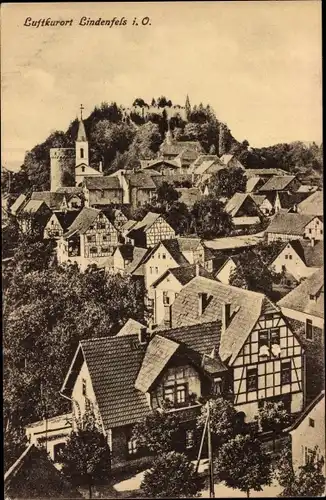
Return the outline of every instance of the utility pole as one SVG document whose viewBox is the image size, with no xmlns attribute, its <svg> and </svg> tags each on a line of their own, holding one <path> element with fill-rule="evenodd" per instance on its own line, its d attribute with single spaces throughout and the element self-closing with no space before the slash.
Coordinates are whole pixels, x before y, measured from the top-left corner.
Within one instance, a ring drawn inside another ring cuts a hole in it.
<svg viewBox="0 0 326 500">
<path fill-rule="evenodd" d="M 41 379 L 40 389 L 41 395 L 41 400 L 43 408 L 43 414 L 45 421 L 45 443 L 46 453 L 48 453 L 48 438 L 47 440 L 48 434 L 48 428 L 47 409 L 46 400 L 47 399 L 43 398 L 43 383 Z"/>
<path fill-rule="evenodd" d="M 213 463 L 212 444 L 211 435 L 210 414 L 210 403 L 208 400 L 207 405 L 207 416 L 208 414 L 207 423 L 207 427 L 208 447 L 209 469 L 210 475 L 209 473 L 210 481 L 210 498 L 215 498 L 214 487 L 214 468 Z"/>
</svg>

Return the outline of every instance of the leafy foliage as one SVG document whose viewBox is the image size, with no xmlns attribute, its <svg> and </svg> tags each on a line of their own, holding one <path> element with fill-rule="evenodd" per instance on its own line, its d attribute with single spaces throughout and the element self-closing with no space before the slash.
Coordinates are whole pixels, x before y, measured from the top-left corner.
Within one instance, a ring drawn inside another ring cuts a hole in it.
<svg viewBox="0 0 326 500">
<path fill-rule="evenodd" d="M 193 220 L 193 230 L 199 237 L 207 239 L 215 238 L 215 237 L 228 235 L 233 228 L 232 218 L 224 209 L 222 202 L 212 196 L 208 196 L 203 199 L 195 203 L 191 212 Z"/>
<path fill-rule="evenodd" d="M 49 417 L 67 410 L 65 401 L 57 396 L 67 370 L 79 341 L 86 338 L 114 335 L 130 317 L 143 321 L 144 313 L 143 298 L 144 292 L 141 284 L 127 277 L 108 275 L 94 266 L 88 268 L 85 273 L 80 273 L 76 265 L 33 269 L 29 267 L 33 260 L 25 259 L 14 271 L 10 278 L 5 297 L 4 324 L 6 333 L 3 346 L 6 361 L 4 365 L 4 413 L 15 425 L 43 417 L 45 411 Z"/>
<path fill-rule="evenodd" d="M 92 498 L 92 486 L 110 477 L 111 467 L 110 449 L 106 438 L 97 426 L 95 416 L 88 414 L 84 420 L 83 425 L 78 427 L 69 437 L 66 446 L 61 453 L 60 459 L 63 465 L 62 471 L 72 482 L 75 486 L 86 485 L 89 487 L 89 498 Z"/>
<path fill-rule="evenodd" d="M 290 417 L 282 401 L 276 402 L 265 401 L 263 405 L 258 409 L 258 419 L 260 423 L 263 430 L 271 430 L 276 431 L 281 429 L 289 425 L 289 421 Z"/>
<path fill-rule="evenodd" d="M 250 490 L 262 491 L 263 486 L 271 484 L 272 476 L 271 463 L 270 459 L 262 449 L 260 442 L 249 435 L 238 435 L 222 445 L 215 461 L 215 468 L 218 479 L 225 482 L 227 486 L 246 492 L 249 498 Z"/>
<path fill-rule="evenodd" d="M 326 481 L 323 473 L 324 457 L 317 458 L 316 450 L 314 450 L 306 465 L 299 467 L 297 473 L 294 472 L 291 459 L 291 450 L 285 449 L 278 462 L 277 478 L 279 483 L 283 489 L 279 496 L 280 497 L 316 497 L 324 495 Z"/>
<path fill-rule="evenodd" d="M 25 431 L 23 427 L 17 427 L 15 428 L 8 425 L 4 432 L 4 470 L 7 471 L 14 463 L 19 457 L 22 453 L 26 447 L 27 443 L 27 439 Z"/>
<path fill-rule="evenodd" d="M 239 433 L 247 431 L 240 414 L 234 407 L 232 403 L 220 396 L 210 400 L 210 422 L 214 448 L 218 447 L 222 444 L 235 437 Z M 202 405 L 201 412 L 197 419 L 197 428 L 203 428 L 207 418 L 207 405 Z"/>
<path fill-rule="evenodd" d="M 141 489 L 145 497 L 150 498 L 191 498 L 199 496 L 200 486 L 200 482 L 193 465 L 184 454 L 172 452 L 162 454 L 162 455 L 156 458 L 152 468 L 144 473 L 144 478 L 141 484 Z"/>
<path fill-rule="evenodd" d="M 133 436 L 137 441 L 140 448 L 145 448 L 151 452 L 158 454 L 169 452 L 175 450 L 177 443 L 177 436 L 179 429 L 179 420 L 175 414 L 163 411 L 163 412 L 157 410 L 145 417 L 145 419 L 135 425 L 133 431 Z"/>
<path fill-rule="evenodd" d="M 209 192 L 217 198 L 224 197 L 229 199 L 237 192 L 245 192 L 246 186 L 246 177 L 243 170 L 240 168 L 233 167 L 231 168 L 222 169 L 212 175 L 209 184 Z"/>
</svg>

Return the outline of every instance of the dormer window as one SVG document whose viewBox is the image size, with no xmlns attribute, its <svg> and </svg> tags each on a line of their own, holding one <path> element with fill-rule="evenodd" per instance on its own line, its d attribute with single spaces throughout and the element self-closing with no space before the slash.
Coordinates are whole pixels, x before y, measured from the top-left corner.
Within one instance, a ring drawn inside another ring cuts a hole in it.
<svg viewBox="0 0 326 500">
<path fill-rule="evenodd" d="M 87 390 L 86 379 L 82 379 L 82 395 L 85 396 L 86 396 L 87 392 Z"/>
</svg>

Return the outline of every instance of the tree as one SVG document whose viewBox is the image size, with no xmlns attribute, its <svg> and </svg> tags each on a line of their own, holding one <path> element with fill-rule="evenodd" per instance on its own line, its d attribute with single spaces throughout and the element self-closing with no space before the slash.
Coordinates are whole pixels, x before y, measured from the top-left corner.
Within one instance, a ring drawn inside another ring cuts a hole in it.
<svg viewBox="0 0 326 500">
<path fill-rule="evenodd" d="M 216 449 L 229 440 L 235 437 L 239 432 L 245 432 L 245 428 L 241 414 L 235 409 L 232 403 L 220 396 L 210 400 L 210 422 L 214 448 Z M 207 417 L 207 408 L 205 404 L 201 409 L 201 413 L 197 419 L 197 427 L 201 429 L 204 427 Z"/>
<path fill-rule="evenodd" d="M 14 428 L 9 425 L 7 425 L 4 430 L 4 470 L 7 471 L 14 463 L 19 457 L 22 453 L 26 447 L 27 443 L 27 439 L 25 429 L 21 427 Z"/>
<path fill-rule="evenodd" d="M 262 449 L 260 442 L 256 439 L 249 435 L 238 435 L 222 445 L 215 461 L 215 469 L 218 479 L 225 482 L 227 486 L 238 489 L 247 493 L 248 499 L 250 495 L 250 490 L 262 491 L 263 486 L 271 484 L 272 477 L 271 460 Z"/>
<path fill-rule="evenodd" d="M 194 231 L 199 237 L 207 239 L 214 238 L 220 236 L 225 236 L 229 234 L 233 228 L 232 217 L 225 211 L 222 203 L 212 196 L 208 196 L 201 200 L 196 202 L 193 207 L 191 213 L 193 221 L 193 227 Z"/>
<path fill-rule="evenodd" d="M 265 401 L 264 400 L 264 404 L 258 409 L 258 420 L 263 431 L 273 430 L 273 452 L 275 449 L 275 442 L 276 434 L 290 423 L 290 417 L 282 401 L 277 402 Z"/>
<path fill-rule="evenodd" d="M 193 465 L 184 454 L 173 452 L 169 452 L 157 457 L 151 469 L 145 472 L 143 480 L 141 484 L 141 489 L 145 497 L 150 498 L 192 498 L 198 496 L 201 486 L 198 476 Z"/>
<path fill-rule="evenodd" d="M 162 205 L 167 205 L 169 206 L 179 199 L 180 195 L 177 190 L 173 187 L 173 185 L 168 182 L 164 181 L 157 189 L 156 194 L 156 200 L 157 204 Z"/>
<path fill-rule="evenodd" d="M 323 473 L 324 457 L 317 458 L 316 450 L 313 451 L 308 461 L 304 466 L 300 466 L 296 472 L 294 471 L 291 458 L 291 451 L 288 447 L 282 453 L 278 461 L 278 467 L 276 472 L 276 476 L 279 483 L 283 488 L 282 492 L 277 496 L 282 497 L 316 497 L 324 495 L 326 481 Z"/>
<path fill-rule="evenodd" d="M 155 410 L 155 411 L 146 416 L 144 420 L 135 424 L 133 431 L 133 436 L 137 441 L 140 448 L 145 448 L 151 452 L 158 455 L 164 453 L 172 451 L 178 448 L 178 440 L 177 436 L 180 428 L 180 424 L 178 418 L 175 414 L 164 411 Z"/>
<path fill-rule="evenodd" d="M 230 198 L 237 192 L 245 192 L 246 186 L 246 177 L 243 170 L 241 168 L 233 167 L 219 170 L 217 173 L 213 174 L 211 178 L 209 183 L 209 187 L 210 193 L 214 196 L 218 198 L 223 197 Z"/>
<path fill-rule="evenodd" d="M 95 416 L 90 412 L 85 415 L 82 423 L 78 423 L 77 429 L 71 433 L 64 449 L 61 454 L 60 459 L 63 465 L 62 471 L 72 482 L 75 486 L 87 485 L 89 489 L 89 498 L 92 498 L 92 488 L 95 484 L 106 480 L 110 477 L 111 467 L 110 449 L 105 436 L 99 429 Z"/>
<path fill-rule="evenodd" d="M 148 107 L 148 104 L 143 100 L 145 99 L 140 98 L 136 98 L 133 103 L 132 106 L 144 107 Z"/>
</svg>

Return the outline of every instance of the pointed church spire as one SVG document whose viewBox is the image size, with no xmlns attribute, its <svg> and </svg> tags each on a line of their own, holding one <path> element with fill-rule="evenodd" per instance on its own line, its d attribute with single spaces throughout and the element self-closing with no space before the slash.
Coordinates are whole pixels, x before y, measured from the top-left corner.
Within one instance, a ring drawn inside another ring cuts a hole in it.
<svg viewBox="0 0 326 500">
<path fill-rule="evenodd" d="M 85 128 L 84 124 L 83 119 L 82 113 L 84 109 L 83 105 L 81 103 L 80 108 L 80 119 L 79 124 L 77 137 L 76 141 L 79 142 L 86 142 L 87 140 Z"/>
<path fill-rule="evenodd" d="M 188 119 L 190 115 L 191 111 L 191 107 L 189 97 L 187 93 L 185 105 L 186 118 Z"/>
</svg>

